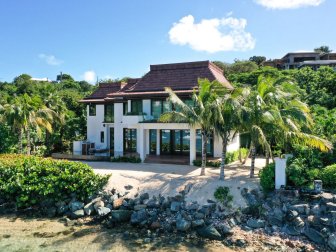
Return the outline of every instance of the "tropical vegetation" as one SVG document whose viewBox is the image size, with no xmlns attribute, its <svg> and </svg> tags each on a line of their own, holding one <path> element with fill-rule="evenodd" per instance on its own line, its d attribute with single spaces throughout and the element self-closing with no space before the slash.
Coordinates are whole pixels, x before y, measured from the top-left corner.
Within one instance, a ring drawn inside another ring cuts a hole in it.
<svg viewBox="0 0 336 252">
<path fill-rule="evenodd" d="M 214 63 L 223 69 L 226 77 L 235 88 L 229 91 L 219 83 L 206 80 L 199 80 L 199 86 L 192 95 L 193 104 L 184 102 L 171 89 L 167 88 L 170 100 L 177 109 L 161 116 L 160 120 L 164 122 L 173 121 L 184 122 L 201 129 L 202 139 L 202 149 L 201 174 L 204 175 L 207 163 L 206 148 L 209 136 L 213 133 L 222 137 L 223 145 L 220 178 L 224 179 L 225 171 L 226 147 L 239 131 L 245 147 L 249 149 L 245 156 L 251 155 L 252 161 L 250 176 L 254 176 L 254 162 L 256 155 L 266 155 L 267 165 L 270 159 L 285 153 L 293 153 L 294 157 L 289 164 L 289 183 L 296 186 L 305 186 L 311 184 L 313 178 L 323 178 L 321 170 L 336 163 L 336 159 L 332 149 L 336 142 L 336 131 L 334 126 L 336 119 L 336 72 L 331 67 L 320 67 L 317 71 L 307 68 L 296 70 L 281 70 L 262 66 L 265 59 L 263 56 L 253 56 L 247 61 L 236 60 L 232 65 L 218 61 Z M 57 83 L 34 81 L 28 74 L 22 74 L 10 82 L 0 82 L 0 153 L 23 153 L 46 156 L 54 152 L 64 152 L 70 150 L 72 140 L 86 138 L 86 107 L 77 101 L 94 91 L 95 86 L 83 81 L 76 81 L 69 75 L 63 74 Z M 325 51 L 329 48 L 316 48 L 320 51 Z"/>
<path fill-rule="evenodd" d="M 75 197 L 80 200 L 85 200 L 101 189 L 107 183 L 109 176 L 103 176 L 95 174 L 93 170 L 90 166 L 79 162 L 61 161 L 45 158 L 23 155 L 8 154 L 6 155 L 0 155 L 0 198 L 8 202 L 15 202 L 16 206 L 20 208 L 34 206 L 38 206 L 45 201 L 49 201 L 56 202 L 65 200 Z"/>
</svg>

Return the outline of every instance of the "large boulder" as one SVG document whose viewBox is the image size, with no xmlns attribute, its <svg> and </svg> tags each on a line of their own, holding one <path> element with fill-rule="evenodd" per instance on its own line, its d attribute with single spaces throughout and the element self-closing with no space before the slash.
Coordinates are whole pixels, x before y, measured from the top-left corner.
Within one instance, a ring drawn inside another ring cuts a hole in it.
<svg viewBox="0 0 336 252">
<path fill-rule="evenodd" d="M 324 192 L 325 193 L 322 193 L 320 197 L 321 197 L 322 202 L 327 203 L 329 202 L 333 202 L 334 200 L 334 196 L 333 194 Z"/>
<path fill-rule="evenodd" d="M 301 214 L 304 214 L 308 215 L 310 211 L 310 208 L 308 204 L 298 204 L 290 206 L 290 209 L 293 210 L 294 210 Z"/>
<path fill-rule="evenodd" d="M 197 220 L 192 221 L 192 227 L 199 227 L 204 225 L 205 223 L 203 219 L 197 219 L 199 220 L 195 219 Z"/>
<path fill-rule="evenodd" d="M 247 221 L 247 225 L 252 228 L 261 228 L 265 227 L 265 221 L 260 219 L 250 219 Z"/>
<path fill-rule="evenodd" d="M 90 215 L 93 214 L 93 213 L 95 210 L 94 206 L 92 202 L 88 203 L 88 204 L 84 206 L 84 211 L 86 215 Z"/>
<path fill-rule="evenodd" d="M 117 222 L 127 222 L 131 219 L 132 211 L 126 210 L 112 210 L 111 213 L 112 219 L 116 221 Z"/>
<path fill-rule="evenodd" d="M 191 226 L 191 222 L 186 220 L 182 218 L 178 219 L 176 221 L 176 229 L 179 231 L 184 231 L 184 232 L 188 230 L 189 230 L 189 229 Z"/>
<path fill-rule="evenodd" d="M 328 239 L 328 244 L 331 249 L 335 251 L 336 251 L 336 233 L 334 233 L 330 235 Z"/>
<path fill-rule="evenodd" d="M 324 239 L 321 233 L 316 230 L 312 228 L 306 228 L 304 231 L 304 235 L 314 242 L 318 244 L 322 244 L 324 243 Z"/>
<path fill-rule="evenodd" d="M 71 213 L 70 217 L 73 219 L 75 219 L 80 218 L 85 216 L 84 210 L 82 209 L 78 209 L 80 210 L 77 210 Z"/>
<path fill-rule="evenodd" d="M 180 210 L 181 206 L 181 202 L 175 201 L 174 200 L 171 204 L 170 209 L 172 212 L 178 212 Z"/>
<path fill-rule="evenodd" d="M 77 211 L 78 210 L 83 208 L 84 207 L 84 203 L 79 201 L 74 201 L 70 203 L 69 206 L 70 210 L 73 212 Z"/>
<path fill-rule="evenodd" d="M 328 202 L 327 204 L 326 202 L 327 210 L 330 211 L 336 211 L 336 203 Z"/>
<path fill-rule="evenodd" d="M 220 233 L 219 233 L 215 227 L 211 226 L 206 226 L 208 227 L 205 227 L 197 229 L 197 232 L 201 237 L 216 240 L 220 240 L 222 238 Z"/>
<path fill-rule="evenodd" d="M 98 207 L 97 210 L 98 215 L 103 217 L 104 216 L 108 215 L 111 211 L 111 209 L 106 207 Z"/>
<path fill-rule="evenodd" d="M 135 205 L 134 208 L 135 211 L 138 211 L 142 209 L 146 209 L 147 207 L 147 205 L 143 204 L 137 204 L 139 205 Z"/>
<path fill-rule="evenodd" d="M 123 204 L 124 199 L 122 198 L 117 198 L 119 199 L 115 199 L 113 202 L 113 209 L 119 209 Z"/>
<path fill-rule="evenodd" d="M 98 208 L 103 207 L 105 206 L 104 202 L 101 200 L 99 200 L 93 203 L 94 207 L 95 210 L 98 211 Z"/>
<path fill-rule="evenodd" d="M 131 224 L 135 225 L 140 224 L 147 222 L 148 218 L 148 214 L 146 210 L 145 209 L 141 209 L 141 210 L 133 212 L 131 216 Z"/>
</svg>

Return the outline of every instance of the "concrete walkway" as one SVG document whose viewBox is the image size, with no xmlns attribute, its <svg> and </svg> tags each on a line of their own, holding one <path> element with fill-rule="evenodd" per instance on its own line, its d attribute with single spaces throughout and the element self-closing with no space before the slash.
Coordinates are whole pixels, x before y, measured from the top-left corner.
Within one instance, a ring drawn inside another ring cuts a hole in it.
<svg viewBox="0 0 336 252">
<path fill-rule="evenodd" d="M 191 188 L 185 199 L 191 201 L 197 201 L 201 204 L 205 204 L 208 199 L 214 199 L 213 194 L 215 190 L 218 186 L 226 186 L 230 188 L 230 192 L 234 197 L 234 207 L 242 207 L 246 206 L 245 200 L 241 196 L 240 192 L 242 188 L 247 188 L 251 189 L 259 187 L 258 171 L 266 164 L 264 159 L 256 159 L 255 178 L 249 178 L 249 171 L 250 159 L 244 166 L 237 162 L 231 164 L 226 166 L 224 182 L 219 180 L 219 168 L 206 168 L 206 176 L 199 176 L 200 172 L 200 168 L 192 166 L 180 165 L 158 164 L 143 164 L 100 162 L 83 162 L 93 167 L 94 171 L 99 174 L 112 174 L 106 189 L 116 188 L 120 191 L 125 191 L 124 186 L 129 185 L 133 187 L 129 195 L 132 196 L 137 193 L 147 192 L 151 195 L 173 196 L 183 189 L 187 186 Z"/>
</svg>

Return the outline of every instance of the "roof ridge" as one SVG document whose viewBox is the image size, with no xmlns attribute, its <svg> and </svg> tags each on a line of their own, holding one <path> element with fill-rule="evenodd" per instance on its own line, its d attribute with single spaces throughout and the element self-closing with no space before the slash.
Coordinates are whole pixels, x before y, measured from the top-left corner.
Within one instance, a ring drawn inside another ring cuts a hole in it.
<svg viewBox="0 0 336 252">
<path fill-rule="evenodd" d="M 170 63 L 166 64 L 160 64 L 150 65 L 150 71 L 160 71 L 165 70 L 184 69 L 195 68 L 204 67 L 208 67 L 210 61 L 208 60 L 204 61 L 200 61 L 188 62 Z"/>
</svg>

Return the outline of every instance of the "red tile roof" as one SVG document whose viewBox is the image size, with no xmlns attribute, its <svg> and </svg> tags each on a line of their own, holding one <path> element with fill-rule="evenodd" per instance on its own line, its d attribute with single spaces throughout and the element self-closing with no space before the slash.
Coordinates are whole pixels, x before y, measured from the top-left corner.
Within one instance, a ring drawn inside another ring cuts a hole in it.
<svg viewBox="0 0 336 252">
<path fill-rule="evenodd" d="M 91 95 L 85 99 L 107 98 L 105 100 L 111 100 L 115 97 L 132 96 L 132 97 L 137 96 L 150 95 L 154 94 L 163 95 L 167 93 L 164 90 L 165 87 L 169 87 L 180 94 L 192 92 L 198 85 L 198 78 L 206 78 L 211 81 L 217 80 L 219 82 L 229 89 L 233 89 L 233 88 L 223 75 L 223 71 L 215 65 L 209 61 L 201 61 L 197 62 L 192 62 L 168 64 L 152 65 L 150 67 L 150 71 L 140 79 L 128 79 L 127 84 L 123 85 L 122 83 L 100 84 L 98 89 Z"/>
<path fill-rule="evenodd" d="M 120 90 L 121 88 L 121 83 L 119 82 L 116 82 L 112 83 L 100 83 L 97 89 L 90 95 L 84 98 L 85 100 L 98 99 L 104 99 L 110 93 L 114 93 Z"/>
</svg>

